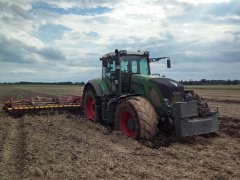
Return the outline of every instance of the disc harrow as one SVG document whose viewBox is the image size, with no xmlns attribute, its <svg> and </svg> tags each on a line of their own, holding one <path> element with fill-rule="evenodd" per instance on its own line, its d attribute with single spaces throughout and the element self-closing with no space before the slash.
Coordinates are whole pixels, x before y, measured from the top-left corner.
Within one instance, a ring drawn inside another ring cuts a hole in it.
<svg viewBox="0 0 240 180">
<path fill-rule="evenodd" d="M 81 108 L 82 106 L 82 96 L 66 96 L 53 98 L 45 97 L 37 97 L 39 96 L 31 98 L 20 100 L 15 100 L 12 98 L 7 102 L 4 103 L 2 109 L 8 112 L 13 112 L 18 111 L 18 112 L 30 110 L 35 110 L 54 109 L 68 109 Z"/>
</svg>

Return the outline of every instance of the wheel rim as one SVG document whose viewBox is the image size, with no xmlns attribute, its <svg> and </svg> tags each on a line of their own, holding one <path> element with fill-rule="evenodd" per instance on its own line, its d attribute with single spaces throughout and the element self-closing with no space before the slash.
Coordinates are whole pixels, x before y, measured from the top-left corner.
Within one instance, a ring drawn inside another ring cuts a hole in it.
<svg viewBox="0 0 240 180">
<path fill-rule="evenodd" d="M 95 106 L 95 99 L 93 97 L 89 97 L 87 101 L 87 118 L 92 121 L 96 119 Z"/>
<path fill-rule="evenodd" d="M 122 113 L 121 122 L 121 128 L 122 132 L 128 136 L 131 136 L 129 137 L 134 138 L 136 133 L 135 129 L 135 125 L 134 120 L 132 114 L 126 111 Z"/>
</svg>

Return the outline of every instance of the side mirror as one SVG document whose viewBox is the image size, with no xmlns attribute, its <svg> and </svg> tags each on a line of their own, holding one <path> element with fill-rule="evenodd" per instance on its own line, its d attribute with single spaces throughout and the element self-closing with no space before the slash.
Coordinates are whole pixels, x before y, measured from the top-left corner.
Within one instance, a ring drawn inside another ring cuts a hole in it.
<svg viewBox="0 0 240 180">
<path fill-rule="evenodd" d="M 167 59 L 167 68 L 171 68 L 171 60 L 169 59 Z"/>
<path fill-rule="evenodd" d="M 102 61 L 102 66 L 105 67 L 109 66 L 108 65 L 108 62 L 105 60 Z"/>
</svg>

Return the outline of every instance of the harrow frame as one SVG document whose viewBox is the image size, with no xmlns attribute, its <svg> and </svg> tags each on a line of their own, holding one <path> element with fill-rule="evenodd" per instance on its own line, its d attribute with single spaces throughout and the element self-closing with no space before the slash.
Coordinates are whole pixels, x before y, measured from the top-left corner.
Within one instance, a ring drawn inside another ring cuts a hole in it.
<svg viewBox="0 0 240 180">
<path fill-rule="evenodd" d="M 1 108 L 7 112 L 10 112 L 26 110 L 31 110 L 50 109 L 60 109 L 65 108 L 63 109 L 81 108 L 82 106 L 82 96 L 65 96 L 53 98 L 45 97 L 37 97 L 39 96 L 31 98 L 20 100 L 15 100 L 12 98 L 8 101 L 3 104 L 3 108 Z"/>
</svg>

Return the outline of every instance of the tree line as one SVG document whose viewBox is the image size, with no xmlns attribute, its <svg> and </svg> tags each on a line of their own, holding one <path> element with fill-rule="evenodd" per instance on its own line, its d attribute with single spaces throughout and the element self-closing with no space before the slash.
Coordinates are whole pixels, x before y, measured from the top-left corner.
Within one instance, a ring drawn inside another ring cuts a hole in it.
<svg viewBox="0 0 240 180">
<path fill-rule="evenodd" d="M 240 80 L 229 80 L 231 79 L 225 80 L 212 80 L 202 79 L 198 81 L 190 79 L 189 81 L 181 81 L 183 80 L 179 81 L 179 82 L 184 85 L 238 85 L 240 84 Z"/>
<path fill-rule="evenodd" d="M 179 81 L 181 84 L 186 85 L 236 85 L 240 84 L 240 80 L 207 80 L 208 79 L 194 80 L 190 79 L 189 81 L 183 80 Z M 0 82 L 0 84 L 6 84 L 23 85 L 79 85 L 84 86 L 85 84 L 85 82 L 73 82 L 69 81 L 65 82 L 33 82 L 21 81 L 19 82 Z"/>
<path fill-rule="evenodd" d="M 7 84 L 22 85 L 79 85 L 84 86 L 85 84 L 85 82 L 73 82 L 69 81 L 65 82 L 33 82 L 21 81 L 19 82 L 1 82 L 0 84 Z"/>
</svg>

